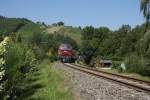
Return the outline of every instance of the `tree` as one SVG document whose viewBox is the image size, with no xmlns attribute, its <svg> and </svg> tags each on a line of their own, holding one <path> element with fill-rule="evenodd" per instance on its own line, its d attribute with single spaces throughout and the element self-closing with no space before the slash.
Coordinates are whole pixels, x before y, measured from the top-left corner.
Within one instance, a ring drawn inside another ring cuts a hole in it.
<svg viewBox="0 0 150 100">
<path fill-rule="evenodd" d="M 95 30 L 93 26 L 88 26 L 84 28 L 82 34 L 82 40 L 91 40 L 94 34 L 94 33 Z"/>
<path fill-rule="evenodd" d="M 143 12 L 144 17 L 146 18 L 146 22 L 149 22 L 150 20 L 150 0 L 141 0 L 141 7 L 140 7 L 142 12 Z"/>
<path fill-rule="evenodd" d="M 64 22 L 61 21 L 56 24 L 59 26 L 64 26 Z"/>
<path fill-rule="evenodd" d="M 146 60 L 149 65 L 150 63 L 150 32 L 147 32 L 144 36 L 140 41 L 141 45 L 138 47 L 140 47 L 140 51 L 142 54 L 142 55 Z"/>
<path fill-rule="evenodd" d="M 82 45 L 81 50 L 83 57 L 84 55 L 84 60 L 86 64 L 90 64 L 91 60 L 99 55 L 98 54 L 102 55 L 98 52 L 100 51 L 99 49 L 100 45 L 101 47 L 103 42 L 106 38 L 107 36 L 108 38 L 108 33 L 111 31 L 106 27 L 95 28 L 91 26 L 88 26 L 84 28 L 82 34 Z"/>
</svg>

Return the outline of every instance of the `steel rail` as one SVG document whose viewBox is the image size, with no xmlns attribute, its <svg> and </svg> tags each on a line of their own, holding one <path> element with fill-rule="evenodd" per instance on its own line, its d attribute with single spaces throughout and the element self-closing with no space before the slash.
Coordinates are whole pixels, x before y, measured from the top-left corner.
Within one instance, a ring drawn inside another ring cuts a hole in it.
<svg viewBox="0 0 150 100">
<path fill-rule="evenodd" d="M 135 78 L 122 75 L 112 73 L 99 70 L 98 70 L 95 68 L 90 67 L 86 67 L 82 65 L 77 64 L 79 65 L 71 64 L 77 66 L 91 70 L 98 72 L 99 72 L 111 75 L 123 78 L 128 79 L 134 81 L 132 80 L 137 81 L 143 83 L 144 83 L 150 86 L 150 81 L 143 80 Z"/>
<path fill-rule="evenodd" d="M 144 81 L 133 78 L 131 78 L 129 77 L 116 74 L 109 73 L 101 71 L 95 70 L 97 69 L 92 69 L 90 68 L 77 65 L 65 63 L 62 63 L 66 66 L 72 68 L 76 70 L 82 71 L 83 72 L 97 77 L 101 77 L 112 81 L 116 82 L 120 84 L 126 85 L 128 87 L 133 88 L 138 91 L 142 91 L 146 93 L 150 94 L 150 82 L 148 81 Z M 118 79 L 115 78 L 117 77 Z M 138 82 L 138 86 L 137 84 Z M 144 86 L 145 85 L 147 86 Z"/>
</svg>

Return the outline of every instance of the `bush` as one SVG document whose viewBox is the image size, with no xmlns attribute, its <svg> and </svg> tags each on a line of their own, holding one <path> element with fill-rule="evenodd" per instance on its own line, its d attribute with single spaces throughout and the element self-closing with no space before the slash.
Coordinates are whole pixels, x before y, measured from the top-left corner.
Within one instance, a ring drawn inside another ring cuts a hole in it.
<svg viewBox="0 0 150 100">
<path fill-rule="evenodd" d="M 119 63 L 113 62 L 111 67 L 112 69 L 116 69 L 121 65 Z"/>
<path fill-rule="evenodd" d="M 47 53 L 47 55 L 49 60 L 52 62 L 57 60 L 57 56 L 50 51 Z"/>
<path fill-rule="evenodd" d="M 149 76 L 150 74 L 150 69 L 147 65 L 146 67 L 146 62 L 144 58 L 137 56 L 139 55 L 133 54 L 131 55 L 130 55 L 126 58 L 125 62 L 126 66 L 128 72 L 132 72 L 140 74 L 144 76 Z"/>
<path fill-rule="evenodd" d="M 64 24 L 65 23 L 61 21 L 56 24 L 59 26 L 63 26 Z"/>
<path fill-rule="evenodd" d="M 52 56 L 48 56 L 48 59 L 52 62 L 57 60 L 57 57 L 54 55 L 50 55 Z"/>
<path fill-rule="evenodd" d="M 118 66 L 120 67 L 117 67 L 118 72 L 120 73 L 124 71 L 122 67 Z"/>
<path fill-rule="evenodd" d="M 5 76 L 7 80 L 6 82 L 5 80 L 5 84 L 4 88 L 5 92 L 8 97 L 8 99 L 14 100 L 13 99 L 18 97 L 21 94 L 25 87 L 25 83 L 24 83 L 26 79 L 26 74 L 32 71 L 33 69 L 36 65 L 37 61 L 34 54 L 32 50 L 26 47 L 22 44 L 14 43 L 16 44 L 12 43 L 6 50 L 7 52 L 4 58 L 6 63 L 5 68 L 5 74 L 6 74 Z"/>
<path fill-rule="evenodd" d="M 120 57 L 111 57 L 112 60 L 117 61 L 122 61 L 124 59 Z"/>
<path fill-rule="evenodd" d="M 46 55 L 44 51 L 42 51 L 44 50 L 39 47 L 35 45 L 33 48 L 33 51 L 35 55 L 36 59 L 39 59 L 37 60 L 42 61 Z"/>
</svg>

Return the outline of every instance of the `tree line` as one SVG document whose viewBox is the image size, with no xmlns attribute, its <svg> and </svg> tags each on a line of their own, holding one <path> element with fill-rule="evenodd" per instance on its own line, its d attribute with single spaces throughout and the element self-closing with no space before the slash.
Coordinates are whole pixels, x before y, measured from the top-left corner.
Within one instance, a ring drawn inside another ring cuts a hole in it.
<svg viewBox="0 0 150 100">
<path fill-rule="evenodd" d="M 112 31 L 109 28 L 105 27 L 95 28 L 91 26 L 86 26 L 88 27 L 83 28 L 82 35 L 82 45 L 80 51 L 82 52 L 80 52 L 83 57 L 85 63 L 94 66 L 95 61 L 98 59 L 110 59 L 114 61 L 120 61 L 126 63 L 127 71 L 139 73 L 143 75 L 150 75 L 150 31 L 145 31 L 150 29 L 150 23 L 149 25 L 145 24 L 141 25 L 139 25 L 134 28 L 130 28 L 132 27 L 128 25 L 122 25 L 118 30 Z"/>
</svg>

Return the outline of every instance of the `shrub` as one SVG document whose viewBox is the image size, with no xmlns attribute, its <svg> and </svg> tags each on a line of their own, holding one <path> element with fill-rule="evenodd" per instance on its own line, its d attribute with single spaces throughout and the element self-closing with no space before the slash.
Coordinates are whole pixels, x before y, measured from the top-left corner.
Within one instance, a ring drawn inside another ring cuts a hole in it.
<svg viewBox="0 0 150 100">
<path fill-rule="evenodd" d="M 112 60 L 117 61 L 122 61 L 124 59 L 120 57 L 118 57 L 114 56 L 116 57 L 111 57 Z"/>
<path fill-rule="evenodd" d="M 26 74 L 31 71 L 32 71 L 35 66 L 37 62 L 34 54 L 32 50 L 26 47 L 22 44 L 14 43 L 16 44 L 12 43 L 6 50 L 7 52 L 4 58 L 5 58 L 6 65 L 5 66 L 5 74 L 6 74 L 5 76 L 7 80 L 5 83 L 5 89 L 4 89 L 6 94 L 4 94 L 8 96 L 8 99 L 12 99 L 11 100 L 15 98 L 21 94 L 25 87 L 25 83 L 24 83 L 26 79 Z"/>
<path fill-rule="evenodd" d="M 57 60 L 57 56 L 50 51 L 47 53 L 47 55 L 49 60 L 52 62 Z"/>
<path fill-rule="evenodd" d="M 113 62 L 111 66 L 112 69 L 116 69 L 121 65 L 119 63 Z"/>
<path fill-rule="evenodd" d="M 59 26 L 63 26 L 64 24 L 65 23 L 61 21 L 56 24 Z"/>
<path fill-rule="evenodd" d="M 138 73 L 144 76 L 149 76 L 150 74 L 150 69 L 147 65 L 146 67 L 146 62 L 144 58 L 137 56 L 139 55 L 133 54 L 131 55 L 130 55 L 126 58 L 125 62 L 126 66 L 128 72 L 133 72 Z"/>
<path fill-rule="evenodd" d="M 33 51 L 35 55 L 36 59 L 39 59 L 37 60 L 42 61 L 46 55 L 44 51 L 39 47 L 35 45 L 33 48 Z"/>
<path fill-rule="evenodd" d="M 118 66 L 120 67 L 117 67 L 118 72 L 120 73 L 124 71 L 122 67 Z"/>
</svg>

